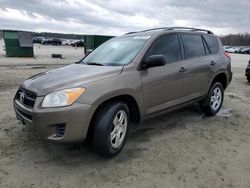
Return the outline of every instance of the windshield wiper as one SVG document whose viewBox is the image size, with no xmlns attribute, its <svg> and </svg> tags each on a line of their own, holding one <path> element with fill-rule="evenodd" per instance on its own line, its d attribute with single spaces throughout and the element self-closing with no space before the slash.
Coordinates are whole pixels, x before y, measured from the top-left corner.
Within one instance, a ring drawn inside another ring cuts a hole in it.
<svg viewBox="0 0 250 188">
<path fill-rule="evenodd" d="M 84 63 L 87 65 L 93 65 L 102 66 L 106 66 L 104 64 L 92 62 L 88 62 L 90 63 Z"/>
</svg>

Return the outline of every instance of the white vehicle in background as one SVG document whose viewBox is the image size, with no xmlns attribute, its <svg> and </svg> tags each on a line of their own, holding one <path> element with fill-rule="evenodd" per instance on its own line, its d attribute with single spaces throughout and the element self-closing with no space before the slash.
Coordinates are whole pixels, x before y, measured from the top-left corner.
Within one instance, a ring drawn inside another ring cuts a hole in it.
<svg viewBox="0 0 250 188">
<path fill-rule="evenodd" d="M 69 46 L 70 45 L 72 41 L 69 39 L 63 39 L 62 41 L 62 45 L 67 46 Z"/>
<path fill-rule="evenodd" d="M 240 52 L 242 54 L 250 54 L 250 47 L 243 47 Z"/>
<path fill-rule="evenodd" d="M 64 39 L 63 38 L 62 45 L 67 46 L 72 46 L 70 45 L 76 41 L 78 40 L 72 39 Z"/>
<path fill-rule="evenodd" d="M 225 51 L 225 52 L 232 53 L 239 53 L 241 51 L 241 47 L 228 47 L 230 48 L 226 48 Z"/>
<path fill-rule="evenodd" d="M 240 53 L 243 48 L 244 47 L 236 47 L 236 52 L 234 53 Z"/>
</svg>

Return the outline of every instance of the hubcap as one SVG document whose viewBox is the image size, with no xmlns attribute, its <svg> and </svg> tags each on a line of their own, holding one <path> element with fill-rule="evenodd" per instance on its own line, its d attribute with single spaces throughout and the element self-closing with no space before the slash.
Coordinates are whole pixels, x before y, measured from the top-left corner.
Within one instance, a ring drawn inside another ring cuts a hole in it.
<svg viewBox="0 0 250 188">
<path fill-rule="evenodd" d="M 117 148 L 121 145 L 125 137 L 127 129 L 127 124 L 128 122 L 127 118 L 127 114 L 124 110 L 120 110 L 115 116 L 113 120 L 113 126 L 111 131 L 110 138 L 111 146 L 116 149 Z"/>
<path fill-rule="evenodd" d="M 219 106 L 220 107 L 222 100 L 222 93 L 220 88 L 218 87 L 216 87 L 213 91 L 210 102 L 211 107 L 214 111 L 218 110 Z"/>
</svg>

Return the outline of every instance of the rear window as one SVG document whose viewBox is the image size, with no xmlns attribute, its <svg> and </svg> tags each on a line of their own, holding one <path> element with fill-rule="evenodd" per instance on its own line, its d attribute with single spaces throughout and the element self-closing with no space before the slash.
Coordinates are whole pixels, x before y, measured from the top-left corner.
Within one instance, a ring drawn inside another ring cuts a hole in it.
<svg viewBox="0 0 250 188">
<path fill-rule="evenodd" d="M 197 57 L 204 56 L 206 54 L 205 51 L 205 50 L 201 36 L 202 35 L 192 35 L 184 34 L 182 35 L 182 39 L 185 55 L 185 56 L 187 59 Z"/>
<path fill-rule="evenodd" d="M 204 34 L 204 38 L 208 47 L 210 55 L 211 54 L 216 54 L 218 52 L 219 48 L 217 39 L 213 36 L 205 35 Z"/>
</svg>

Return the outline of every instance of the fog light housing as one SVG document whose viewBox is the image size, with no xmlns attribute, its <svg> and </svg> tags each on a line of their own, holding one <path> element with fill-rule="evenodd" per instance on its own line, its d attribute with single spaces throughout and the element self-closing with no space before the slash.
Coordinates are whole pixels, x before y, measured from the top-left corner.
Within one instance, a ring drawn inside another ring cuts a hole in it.
<svg viewBox="0 0 250 188">
<path fill-rule="evenodd" d="M 61 125 L 56 125 L 56 131 L 55 136 L 58 137 L 63 137 L 65 132 L 65 125 L 63 124 L 59 124 Z"/>
</svg>

